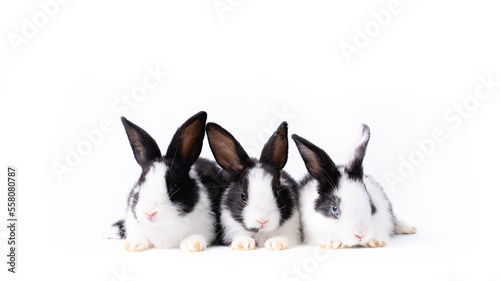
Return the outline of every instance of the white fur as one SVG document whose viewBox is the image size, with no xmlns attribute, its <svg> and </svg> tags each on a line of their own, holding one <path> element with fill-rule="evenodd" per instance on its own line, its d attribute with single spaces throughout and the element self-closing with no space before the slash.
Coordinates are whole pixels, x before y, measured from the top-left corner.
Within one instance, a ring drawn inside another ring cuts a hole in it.
<svg viewBox="0 0 500 281">
<path fill-rule="evenodd" d="M 260 231 L 267 232 L 274 230 L 279 226 L 280 214 L 271 186 L 272 182 L 272 176 L 259 167 L 250 170 L 248 177 L 248 183 L 247 205 L 243 210 L 243 219 L 244 223 L 247 228 L 261 228 Z M 262 228 L 258 220 L 262 222 L 267 221 Z"/>
<path fill-rule="evenodd" d="M 358 182 L 349 180 L 342 170 L 342 176 L 339 182 L 339 189 L 335 191 L 335 195 L 340 198 L 341 202 L 339 208 L 341 213 L 339 219 L 335 219 L 330 217 L 326 217 L 315 210 L 315 202 L 319 195 L 317 190 L 318 184 L 317 180 L 312 180 L 305 186 L 302 189 L 300 197 L 300 206 L 305 242 L 308 244 L 320 245 L 339 244 L 346 246 L 365 245 L 371 240 L 382 241 L 386 241 L 392 233 L 393 227 L 392 217 L 389 210 L 390 204 L 381 187 L 375 182 L 368 177 L 364 178 L 366 189 Z M 368 193 L 377 210 L 375 214 L 371 216 L 371 211 Z M 360 230 L 366 231 L 361 241 L 354 234 Z"/>
<path fill-rule="evenodd" d="M 395 230 L 395 234 L 413 234 L 417 233 L 417 228 L 410 225 L 400 220 L 398 220 L 396 224 Z"/>
<path fill-rule="evenodd" d="M 274 197 L 271 185 L 272 177 L 268 174 L 259 165 L 249 171 L 249 182 L 247 198 L 247 205 L 242 211 L 244 225 L 248 228 L 257 228 L 261 229 L 257 233 L 247 230 L 237 221 L 232 216 L 230 210 L 222 207 L 221 214 L 221 222 L 224 229 L 224 234 L 223 239 L 226 244 L 232 243 L 234 244 L 243 243 L 244 246 L 249 245 L 263 246 L 268 239 L 272 239 L 276 237 L 286 237 L 285 239 L 281 238 L 288 247 L 296 245 L 300 243 L 300 237 L 299 214 L 297 209 L 294 209 L 292 215 L 283 225 L 279 226 L 281 215 Z M 256 220 L 267 221 L 262 228 L 260 223 Z"/>
<path fill-rule="evenodd" d="M 207 246 L 208 242 L 204 236 L 197 234 L 193 234 L 189 236 L 185 238 L 184 238 L 180 244 L 180 248 L 185 251 L 190 252 L 195 252 L 205 250 Z"/>
<path fill-rule="evenodd" d="M 129 207 L 125 221 L 125 227 L 127 231 L 127 245 L 137 244 L 146 249 L 153 246 L 159 248 L 173 248 L 180 247 L 183 240 L 192 235 L 198 235 L 204 238 L 204 241 L 198 241 L 205 245 L 213 239 L 215 234 L 214 215 L 211 210 L 209 197 L 205 188 L 201 183 L 194 169 L 191 169 L 190 176 L 195 179 L 200 187 L 199 194 L 199 199 L 194 208 L 189 214 L 181 214 L 182 210 L 175 206 L 169 198 L 164 177 L 168 167 L 163 163 L 157 162 L 150 169 L 143 184 L 139 187 L 140 189 L 139 198 L 136 207 L 137 220 Z M 152 221 L 148 220 L 146 213 L 157 212 Z M 186 244 L 183 248 L 187 249 L 191 246 Z"/>
</svg>

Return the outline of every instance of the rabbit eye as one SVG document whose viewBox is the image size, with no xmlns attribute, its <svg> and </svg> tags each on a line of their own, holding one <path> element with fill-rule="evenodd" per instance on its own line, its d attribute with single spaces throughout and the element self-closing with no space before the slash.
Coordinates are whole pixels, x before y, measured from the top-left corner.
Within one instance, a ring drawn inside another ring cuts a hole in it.
<svg viewBox="0 0 500 281">
<path fill-rule="evenodd" d="M 337 206 L 334 205 L 332 208 L 332 214 L 337 218 L 339 218 L 340 214 L 340 211 Z"/>
<path fill-rule="evenodd" d="M 275 193 L 277 199 L 279 196 L 279 191 L 278 189 Z"/>
<path fill-rule="evenodd" d="M 173 192 L 177 191 L 178 189 L 178 188 L 177 184 L 172 184 L 170 188 L 170 191 Z"/>
<path fill-rule="evenodd" d="M 246 194 L 244 191 L 241 195 L 241 198 L 243 202 L 246 202 L 247 200 Z"/>
</svg>

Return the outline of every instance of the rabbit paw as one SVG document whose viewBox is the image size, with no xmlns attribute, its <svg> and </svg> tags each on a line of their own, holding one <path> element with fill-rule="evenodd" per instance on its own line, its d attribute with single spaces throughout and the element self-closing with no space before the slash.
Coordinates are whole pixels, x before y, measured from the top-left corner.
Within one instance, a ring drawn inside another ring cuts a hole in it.
<svg viewBox="0 0 500 281">
<path fill-rule="evenodd" d="M 276 236 L 278 237 L 269 238 L 265 243 L 265 248 L 269 250 L 283 250 L 288 249 L 290 248 L 289 243 L 289 239 L 285 236 Z"/>
<path fill-rule="evenodd" d="M 326 249 L 344 249 L 348 247 L 340 241 L 330 241 L 329 243 L 325 244 L 320 244 L 320 247 Z"/>
<path fill-rule="evenodd" d="M 417 233 L 417 228 L 409 225 L 402 221 L 398 221 L 396 225 L 395 232 L 393 233 L 398 234 L 413 234 Z"/>
<path fill-rule="evenodd" d="M 233 240 L 231 244 L 231 249 L 236 250 L 247 251 L 256 249 L 255 248 L 255 240 L 252 238 L 248 236 L 236 236 Z"/>
<path fill-rule="evenodd" d="M 150 248 L 151 248 L 151 244 L 147 241 L 126 241 L 125 244 L 125 250 L 131 252 L 137 252 L 146 250 Z"/>
<path fill-rule="evenodd" d="M 376 240 L 372 239 L 366 243 L 365 246 L 366 247 L 374 248 L 383 247 L 387 246 L 387 243 L 384 241 Z"/>
<path fill-rule="evenodd" d="M 205 250 L 207 246 L 206 240 L 203 236 L 195 234 L 189 236 L 182 240 L 180 247 L 183 251 L 190 252 L 197 252 Z"/>
</svg>

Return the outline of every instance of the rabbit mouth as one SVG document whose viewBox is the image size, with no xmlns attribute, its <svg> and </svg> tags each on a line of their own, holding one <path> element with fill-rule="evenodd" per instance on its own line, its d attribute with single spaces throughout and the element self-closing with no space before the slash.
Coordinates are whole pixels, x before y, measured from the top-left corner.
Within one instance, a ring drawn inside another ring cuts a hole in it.
<svg viewBox="0 0 500 281">
<path fill-rule="evenodd" d="M 259 228 L 253 227 L 251 228 L 246 228 L 247 230 L 252 232 L 257 233 L 260 231 L 261 231 L 262 228 Z"/>
<path fill-rule="evenodd" d="M 271 225 L 269 225 L 265 224 L 267 225 L 263 225 L 256 227 L 244 227 L 249 231 L 250 231 L 254 233 L 266 233 L 274 231 L 277 228 Z"/>
</svg>

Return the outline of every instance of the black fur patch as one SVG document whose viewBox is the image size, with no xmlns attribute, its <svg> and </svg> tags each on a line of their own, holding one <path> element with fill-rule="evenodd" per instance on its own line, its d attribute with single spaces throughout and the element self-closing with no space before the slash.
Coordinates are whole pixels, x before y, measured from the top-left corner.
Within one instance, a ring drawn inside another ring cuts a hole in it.
<svg viewBox="0 0 500 281">
<path fill-rule="evenodd" d="M 361 171 L 361 173 L 357 172 L 352 172 L 346 171 L 346 173 L 349 179 L 354 180 L 362 181 L 364 175 Z"/>
<path fill-rule="evenodd" d="M 362 128 L 363 132 L 361 132 L 367 136 L 365 142 L 361 143 L 354 149 L 353 154 L 353 158 L 350 162 L 345 164 L 345 170 L 349 178 L 355 180 L 363 180 L 363 161 L 366 153 L 366 149 L 370 138 L 370 131 L 368 126 L 362 123 Z"/>
<path fill-rule="evenodd" d="M 133 214 L 135 219 L 137 219 L 136 208 L 137 202 L 138 204 L 139 196 L 139 192 L 132 192 L 130 196 L 131 203 L 130 208 Z"/>
<path fill-rule="evenodd" d="M 242 213 L 247 203 L 243 201 L 241 197 L 243 193 L 248 194 L 248 169 L 246 169 L 237 175 L 233 174 L 231 182 L 229 186 L 222 199 L 222 206 L 226 209 L 230 211 L 232 217 L 243 226 L 243 217 Z"/>
<path fill-rule="evenodd" d="M 139 179 L 130 192 L 127 199 L 127 206 L 131 211 L 134 216 L 135 219 L 137 219 L 136 208 L 137 202 L 138 204 L 140 189 L 141 185 L 145 182 L 146 176 L 149 171 L 150 170 L 153 163 L 152 161 L 148 166 L 144 166 L 140 175 Z"/>
<path fill-rule="evenodd" d="M 190 177 L 189 172 L 190 168 L 179 164 L 171 160 L 165 160 L 165 163 L 169 168 L 165 176 L 166 188 L 171 201 L 181 210 L 180 215 L 182 216 L 191 212 L 194 208 L 199 199 L 199 187 L 195 180 Z"/>
<path fill-rule="evenodd" d="M 113 224 L 112 223 L 112 227 L 116 227 L 118 230 L 118 234 L 122 240 L 126 238 L 126 232 L 124 224 L 126 222 L 122 219 L 123 220 L 119 220 Z"/>
<path fill-rule="evenodd" d="M 222 234 L 220 220 L 220 209 L 221 199 L 222 195 L 227 188 L 229 184 L 229 177 L 228 173 L 218 167 L 216 163 L 212 161 L 203 158 L 199 158 L 195 163 L 193 167 L 198 175 L 201 182 L 206 188 L 211 201 L 211 207 L 212 211 L 215 215 L 216 236 L 214 240 L 211 244 L 216 245 L 222 245 Z"/>
<path fill-rule="evenodd" d="M 338 186 L 333 187 L 327 182 L 321 182 L 323 183 L 318 182 L 318 190 L 319 196 L 316 200 L 315 205 L 315 210 L 324 215 L 330 217 L 337 219 L 338 218 L 332 214 L 332 208 L 334 205 L 340 208 L 341 199 L 333 193 L 337 188 L 338 190 Z M 364 189 L 367 193 L 369 200 L 371 215 L 374 215 L 377 211 L 377 209 L 373 202 L 370 194 L 366 191 L 366 187 L 363 182 Z M 341 168 L 339 165 L 338 167 L 340 170 Z"/>
<path fill-rule="evenodd" d="M 315 210 L 324 216 L 336 219 L 338 218 L 332 214 L 332 208 L 334 205 L 340 208 L 340 204 L 341 200 L 340 198 L 334 195 L 334 191 L 338 189 L 338 184 L 340 177 L 332 178 L 316 181 L 318 182 L 317 189 L 318 193 L 318 197 L 315 202 Z"/>
<path fill-rule="evenodd" d="M 377 209 L 374 204 L 372 200 L 370 195 L 369 194 L 370 199 L 371 215 L 374 215 L 377 211 Z"/>
<path fill-rule="evenodd" d="M 298 203 L 298 186 L 296 182 L 289 174 L 284 171 L 280 171 L 280 179 L 276 185 L 273 182 L 273 191 L 278 191 L 274 193 L 280 213 L 281 217 L 280 222 L 280 226 L 289 219 L 292 215 L 294 209 L 297 209 Z M 280 183 L 282 179 L 285 183 Z"/>
</svg>

